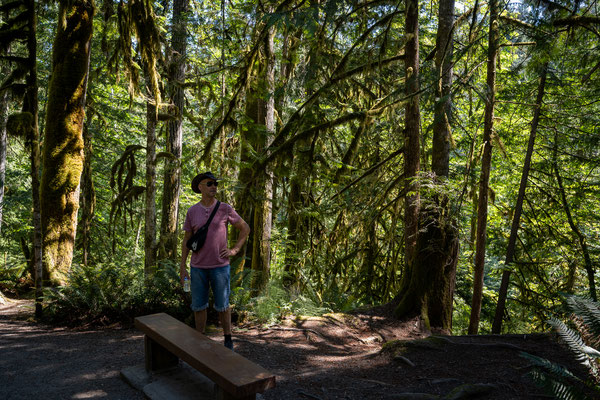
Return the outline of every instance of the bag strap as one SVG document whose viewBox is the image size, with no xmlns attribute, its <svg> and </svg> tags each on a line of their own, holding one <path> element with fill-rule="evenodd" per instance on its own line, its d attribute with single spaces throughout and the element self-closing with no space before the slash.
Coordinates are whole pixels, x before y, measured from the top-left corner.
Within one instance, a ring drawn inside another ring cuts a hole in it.
<svg viewBox="0 0 600 400">
<path fill-rule="evenodd" d="M 208 220 L 205 225 L 208 228 L 214 217 L 221 203 L 218 199 L 214 209 L 213 210 Z"/>
</svg>

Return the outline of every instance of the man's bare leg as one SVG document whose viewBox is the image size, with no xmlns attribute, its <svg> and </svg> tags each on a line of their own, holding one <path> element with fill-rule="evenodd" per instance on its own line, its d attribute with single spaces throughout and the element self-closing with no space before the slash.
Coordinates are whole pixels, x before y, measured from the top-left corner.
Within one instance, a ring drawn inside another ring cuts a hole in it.
<svg viewBox="0 0 600 400">
<path fill-rule="evenodd" d="M 231 310 L 228 306 L 227 310 L 217 313 L 219 314 L 219 318 L 222 328 L 223 326 L 223 331 L 224 335 L 231 335 Z"/>
<path fill-rule="evenodd" d="M 196 330 L 200 331 L 199 332 L 204 334 L 205 332 L 206 323 L 207 319 L 207 309 L 202 310 L 194 312 Z"/>
<path fill-rule="evenodd" d="M 219 315 L 219 319 L 223 328 L 224 338 L 224 346 L 230 349 L 233 350 L 233 342 L 231 336 L 231 309 L 227 307 L 227 310 L 218 313 Z"/>
</svg>

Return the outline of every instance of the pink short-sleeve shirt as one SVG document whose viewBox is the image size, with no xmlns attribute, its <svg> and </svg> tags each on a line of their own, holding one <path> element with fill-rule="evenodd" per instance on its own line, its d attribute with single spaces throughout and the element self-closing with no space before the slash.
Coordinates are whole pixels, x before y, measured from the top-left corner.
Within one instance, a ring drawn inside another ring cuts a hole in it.
<svg viewBox="0 0 600 400">
<path fill-rule="evenodd" d="M 230 204 L 221 203 L 208 229 L 206 241 L 201 249 L 197 252 L 191 252 L 191 267 L 207 269 L 215 268 L 225 266 L 229 264 L 229 258 L 223 258 L 219 255 L 221 249 L 227 248 L 227 230 L 228 224 L 236 224 L 241 218 Z M 217 202 L 210 207 L 206 208 L 199 202 L 191 207 L 187 212 L 183 230 L 193 233 L 207 222 Z"/>
</svg>

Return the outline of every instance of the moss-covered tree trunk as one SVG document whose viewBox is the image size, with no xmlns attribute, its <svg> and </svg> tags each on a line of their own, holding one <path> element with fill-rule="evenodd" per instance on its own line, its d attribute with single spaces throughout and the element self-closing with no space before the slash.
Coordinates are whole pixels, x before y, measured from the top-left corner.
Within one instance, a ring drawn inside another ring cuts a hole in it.
<svg viewBox="0 0 600 400">
<path fill-rule="evenodd" d="M 8 92 L 6 91 L 0 93 L 0 233 L 2 228 L 3 216 L 3 210 L 5 186 L 6 163 L 7 143 L 7 134 L 6 125 L 8 117 Z M 0 65 L 0 71 L 4 76 L 4 70 Z"/>
<path fill-rule="evenodd" d="M 31 113 L 32 117 L 32 124 L 30 144 L 31 150 L 30 156 L 31 166 L 32 197 L 33 213 L 33 258 L 35 289 L 35 313 L 37 317 L 41 317 L 42 313 L 43 293 L 43 277 L 42 256 L 43 252 L 41 210 L 40 187 L 39 175 L 40 169 L 40 149 L 39 114 L 38 86 L 37 67 L 36 63 L 37 57 L 37 20 L 35 12 L 35 0 L 27 0 L 28 20 L 28 29 L 27 46 L 30 69 L 26 80 L 27 88 L 24 110 Z"/>
<path fill-rule="evenodd" d="M 452 328 L 452 315 L 456 268 L 458 257 L 458 230 L 456 220 L 451 214 L 450 200 L 443 190 L 430 192 L 421 201 L 422 206 L 419 215 L 419 230 L 413 267 L 413 285 L 417 286 L 411 290 L 419 297 L 415 307 L 420 309 L 420 313 L 427 326 L 449 333 Z M 439 4 L 439 20 L 437 33 L 435 62 L 436 68 L 436 101 L 433 128 L 432 157 L 432 175 L 428 177 L 433 185 L 445 185 L 449 172 L 452 114 L 452 101 L 451 97 L 454 11 L 454 0 L 442 0 Z"/>
<path fill-rule="evenodd" d="M 237 191 L 234 199 L 235 208 L 239 215 L 247 222 L 250 227 L 253 227 L 254 212 L 252 199 L 253 191 L 249 188 L 245 188 L 252 176 L 252 170 L 248 167 L 253 161 L 252 152 L 251 137 L 255 129 L 252 122 L 251 122 L 240 138 L 240 163 L 241 167 L 238 176 L 238 183 L 239 187 L 244 189 Z M 238 254 L 231 260 L 232 268 L 232 275 L 241 279 L 241 273 L 246 267 L 247 259 L 252 257 L 253 235 L 250 235 L 247 241 Z M 251 99 L 250 94 L 246 95 L 246 106 L 245 113 L 249 120 L 256 118 L 256 111 L 257 107 L 256 102 Z"/>
<path fill-rule="evenodd" d="M 283 284 L 289 288 L 299 285 L 299 280 L 303 263 L 302 255 L 307 246 L 310 227 L 310 223 L 305 211 L 309 204 L 309 188 L 313 173 L 313 164 L 310 156 L 311 138 L 304 138 L 297 141 L 292 152 L 292 174 L 290 178 L 290 186 L 287 207 L 288 220 L 287 227 L 287 243 L 285 255 Z M 318 84 L 317 74 L 320 49 L 318 38 L 310 42 L 307 59 L 309 60 L 306 70 L 303 85 L 306 89 L 307 99 L 313 95 Z M 310 0 L 310 12 L 316 24 L 322 23 L 322 17 L 319 11 L 320 0 Z M 285 74 L 291 74 L 292 62 L 298 49 L 292 48 L 288 56 L 289 61 L 285 61 Z M 292 40 L 296 45 L 300 40 L 302 32 L 298 31 Z M 306 120 L 311 121 L 313 112 L 309 109 L 304 116 Z M 313 109 L 319 109 L 315 105 Z"/>
<path fill-rule="evenodd" d="M 88 126 L 89 120 L 84 126 L 84 167 L 82 177 L 82 193 L 81 204 L 82 212 L 80 225 L 81 225 L 81 241 L 82 261 L 85 266 L 89 265 L 91 250 L 91 229 L 96 201 L 96 197 L 93 179 L 91 159 L 93 155 L 92 136 Z"/>
<path fill-rule="evenodd" d="M 451 137 L 452 115 L 452 100 L 451 96 L 452 76 L 453 36 L 454 16 L 455 0 L 440 0 L 439 5 L 438 28 L 436 38 L 436 52 L 435 56 L 436 76 L 437 79 L 435 88 L 436 98 L 433 126 L 432 155 L 432 170 L 438 176 L 448 177 Z"/>
<path fill-rule="evenodd" d="M 263 287 L 269 275 L 270 255 L 270 236 L 272 204 L 272 187 L 273 183 L 272 172 L 270 165 L 261 171 L 255 171 L 249 166 L 256 161 L 256 154 L 261 154 L 272 141 L 274 126 L 274 100 L 273 35 L 270 28 L 249 68 L 248 85 L 246 92 L 246 102 L 245 113 L 248 122 L 243 129 L 243 134 L 241 138 L 241 149 L 240 162 L 242 166 L 238 175 L 239 186 L 244 189 L 238 192 L 235 199 L 236 210 L 251 227 L 251 232 L 245 246 L 232 263 L 235 267 L 235 273 L 239 274 L 243 268 L 249 268 L 253 270 L 254 276 L 251 283 L 254 294 L 258 294 Z M 263 24 L 259 23 L 255 32 L 261 32 Z"/>
<path fill-rule="evenodd" d="M 405 54 L 405 90 L 407 96 L 411 96 L 407 102 L 405 108 L 404 145 L 405 150 L 404 173 L 406 192 L 404 224 L 405 224 L 405 262 L 408 270 L 412 269 L 412 263 L 415 254 L 418 230 L 419 196 L 418 185 L 416 181 L 417 175 L 420 169 L 420 118 L 419 97 L 419 7 L 418 0 L 407 0 L 406 5 L 406 16 L 405 31 L 407 39 Z"/>
<path fill-rule="evenodd" d="M 61 0 L 59 6 L 58 25 L 53 50 L 52 78 L 49 85 L 43 159 L 43 171 L 41 187 L 42 204 L 41 209 L 44 261 L 44 276 L 54 283 L 64 283 L 71 265 L 76 231 L 79 202 L 80 180 L 83 168 L 84 144 L 82 133 L 90 54 L 90 47 L 93 30 L 94 1 L 85 0 Z"/>
<path fill-rule="evenodd" d="M 167 123 L 167 151 L 174 157 L 167 159 L 165 166 L 162 205 L 162 217 L 161 222 L 159 259 L 168 259 L 177 262 L 178 248 L 178 222 L 179 196 L 181 188 L 181 169 L 180 165 L 182 153 L 182 123 L 184 111 L 184 88 L 185 80 L 187 41 L 187 33 L 186 29 L 187 23 L 188 0 L 175 0 L 173 4 L 173 15 L 171 53 L 170 57 L 171 71 L 168 88 L 172 103 L 177 109 L 177 118 Z"/>
<path fill-rule="evenodd" d="M 254 211 L 254 222 L 253 231 L 254 237 L 252 255 L 252 267 L 254 274 L 254 278 L 252 282 L 252 289 L 256 292 L 262 292 L 268 283 L 270 275 L 271 249 L 272 210 L 273 202 L 273 173 L 271 163 L 265 167 L 264 173 L 260 175 L 258 188 L 260 192 Z M 264 94 L 265 98 L 264 103 L 264 119 L 265 133 L 259 137 L 259 147 L 264 150 L 272 142 L 275 129 L 274 97 L 275 85 L 274 35 L 275 29 L 271 27 L 264 41 L 264 55 L 265 59 L 264 68 Z"/>
<path fill-rule="evenodd" d="M 157 244 L 156 235 L 156 141 L 157 111 L 156 104 L 148 100 L 146 106 L 146 171 L 145 208 L 144 243 L 144 273 L 146 277 L 153 275 L 156 269 Z"/>
<path fill-rule="evenodd" d="M 416 268 L 415 261 L 416 247 L 418 235 L 419 201 L 419 189 L 416 180 L 420 167 L 420 130 L 419 87 L 419 23 L 418 19 L 419 11 L 418 0 L 408 0 L 406 4 L 406 18 L 405 31 L 407 39 L 405 54 L 405 69 L 406 79 L 405 90 L 407 96 L 411 96 L 405 105 L 404 148 L 404 173 L 406 197 L 405 201 L 404 224 L 405 246 L 404 252 L 405 268 L 398 297 L 400 301 L 395 310 L 396 316 L 401 317 L 408 315 L 418 315 L 421 310 L 418 305 L 420 293 L 418 285 L 414 282 L 419 280 L 419 272 Z"/>
</svg>

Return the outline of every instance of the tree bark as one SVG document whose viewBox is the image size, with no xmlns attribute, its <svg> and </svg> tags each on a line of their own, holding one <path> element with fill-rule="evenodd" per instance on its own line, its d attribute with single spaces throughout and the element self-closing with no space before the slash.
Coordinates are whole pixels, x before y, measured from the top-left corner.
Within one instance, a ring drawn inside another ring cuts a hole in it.
<svg viewBox="0 0 600 400">
<path fill-rule="evenodd" d="M 584 265 L 588 278 L 588 280 L 590 295 L 593 301 L 597 301 L 597 296 L 595 284 L 595 272 L 587 244 L 586 238 L 581 231 L 573 218 L 564 187 L 558 164 L 558 157 L 557 152 L 558 146 L 557 139 L 555 139 L 553 159 L 553 166 L 563 207 L 570 227 L 574 234 L 576 236 L 584 258 Z"/>
<path fill-rule="evenodd" d="M 452 114 L 452 101 L 451 96 L 452 74 L 453 39 L 454 14 L 455 0 L 441 0 L 439 4 L 439 10 L 438 27 L 436 41 L 436 51 L 435 60 L 437 80 L 435 89 L 436 93 L 436 98 L 433 128 L 432 157 L 432 170 L 438 176 L 448 177 L 449 169 L 449 161 L 451 138 Z"/>
<path fill-rule="evenodd" d="M 6 128 L 8 116 L 8 91 L 4 91 L 0 93 L 0 232 L 1 232 L 3 220 L 3 211 L 5 187 L 6 168 L 7 140 L 7 128 Z M 0 70 L 4 76 L 4 68 L 0 67 Z"/>
<path fill-rule="evenodd" d="M 417 267 L 426 278 L 428 283 L 424 291 L 425 297 L 423 308 L 427 314 L 426 323 L 431 327 L 451 334 L 454 289 L 459 246 L 458 224 L 451 212 L 451 204 L 448 196 L 435 193 L 430 200 L 432 208 L 421 212 L 419 216 L 419 236 L 417 246 Z M 446 180 L 441 178 L 448 178 L 451 142 L 452 112 L 452 100 L 451 96 L 454 13 L 455 0 L 444 0 L 439 3 L 439 22 L 436 43 L 436 71 L 438 80 L 436 86 L 436 103 L 434 113 L 432 153 L 432 184 L 446 185 Z"/>
<path fill-rule="evenodd" d="M 404 149 L 404 177 L 405 181 L 404 230 L 405 241 L 404 256 L 405 265 L 400 290 L 400 301 L 395 309 L 395 314 L 398 318 L 412 315 L 419 315 L 421 311 L 419 289 L 416 284 L 420 272 L 416 268 L 415 258 L 417 247 L 419 211 L 419 186 L 417 180 L 418 173 L 420 169 L 420 127 L 419 90 L 419 9 L 418 0 L 408 0 L 406 4 L 406 13 L 405 32 L 407 39 L 407 43 L 405 47 L 405 88 L 406 96 L 412 96 L 407 102 L 405 108 Z"/>
<path fill-rule="evenodd" d="M 145 216 L 144 239 L 144 273 L 145 277 L 149 277 L 153 275 L 156 269 L 157 246 L 156 235 L 156 137 L 157 115 L 157 106 L 149 99 L 146 104 L 146 178 L 145 201 Z"/>
<path fill-rule="evenodd" d="M 290 187 L 287 204 L 288 221 L 287 226 L 287 243 L 284 264 L 284 272 L 283 283 L 285 287 L 290 288 L 299 285 L 300 270 L 302 261 L 300 256 L 306 244 L 309 232 L 309 222 L 305 214 L 305 209 L 309 204 L 308 186 L 312 175 L 312 164 L 310 160 L 310 153 L 307 149 L 310 145 L 310 141 L 307 137 L 295 142 L 292 153 L 292 173 L 290 179 Z M 314 95 L 317 80 L 316 73 L 318 67 L 317 62 L 320 51 L 317 40 L 312 40 L 307 54 L 309 62 L 307 66 L 303 84 L 306 89 L 308 99 Z M 320 23 L 319 6 L 321 0 L 310 0 L 311 13 L 315 23 Z M 286 62 L 285 69 L 287 75 L 291 74 L 292 62 Z M 290 49 L 289 59 L 295 56 L 297 49 L 293 44 Z M 301 31 L 296 31 L 297 38 L 291 39 L 295 42 L 300 41 Z M 310 111 L 306 110 L 305 118 L 310 119 Z"/>
<path fill-rule="evenodd" d="M 253 279 L 251 284 L 253 293 L 260 293 L 266 288 L 270 276 L 272 211 L 273 199 L 273 174 L 272 167 L 269 163 L 259 178 L 257 187 L 259 191 L 254 208 L 252 261 Z M 261 151 L 267 148 L 273 139 L 275 131 L 274 107 L 275 77 L 274 39 L 275 29 L 270 27 L 268 35 L 264 38 L 264 71 L 259 76 L 259 86 L 264 86 L 264 98 L 259 103 L 264 109 L 264 133 L 257 136 L 256 149 Z"/>
<path fill-rule="evenodd" d="M 419 89 L 419 9 L 418 0 L 407 0 L 406 7 L 406 21 L 405 32 L 408 39 L 405 49 L 405 65 L 406 95 L 411 97 L 405 107 L 405 118 L 404 141 L 405 152 L 404 173 L 406 185 L 405 215 L 404 219 L 405 227 L 405 263 L 408 272 L 413 269 L 412 263 L 414 261 L 418 232 L 419 196 L 417 177 L 420 167 L 420 118 L 419 97 L 418 93 Z"/>
<path fill-rule="evenodd" d="M 90 47 L 93 30 L 93 18 L 95 7 L 93 1 L 84 0 L 62 1 L 59 7 L 58 27 L 53 48 L 53 59 L 52 78 L 49 85 L 45 136 L 43 158 L 43 170 L 41 195 L 44 199 L 41 209 L 44 259 L 44 276 L 54 283 L 65 283 L 72 261 L 79 203 L 80 180 L 83 167 L 83 141 L 82 132 L 90 55 Z"/>
<path fill-rule="evenodd" d="M 35 293 L 35 314 L 38 318 L 42 316 L 43 293 L 42 234 L 40 187 L 39 175 L 40 171 L 40 145 L 39 120 L 38 84 L 37 71 L 37 22 L 35 10 L 35 0 L 27 0 L 26 4 L 28 16 L 28 24 L 27 46 L 30 69 L 26 79 L 27 89 L 23 110 L 32 114 L 31 136 L 28 140 L 30 147 L 30 154 L 33 214 L 33 249 L 32 262 L 34 271 Z"/>
<path fill-rule="evenodd" d="M 548 65 L 546 62 L 541 73 L 537 96 L 527 149 L 522 172 L 519 190 L 517 199 L 506 253 L 505 264 L 498 296 L 498 301 L 492 328 L 492 334 L 500 334 L 505 310 L 505 306 L 511 272 L 510 267 L 513 261 L 516 242 L 527 184 L 537 131 L 545 89 Z"/>
<path fill-rule="evenodd" d="M 81 207 L 82 211 L 81 222 L 81 241 L 82 259 L 83 265 L 88 266 L 90 253 L 91 241 L 91 226 L 94 214 L 96 199 L 93 177 L 92 163 L 91 162 L 93 154 L 92 135 L 89 129 L 90 118 L 84 125 L 83 133 L 84 139 L 84 165 L 82 177 L 82 192 Z"/>
<path fill-rule="evenodd" d="M 161 228 L 160 239 L 160 259 L 167 259 L 177 263 L 178 247 L 178 222 L 179 196 L 181 189 L 182 127 L 182 123 L 184 111 L 184 90 L 186 65 L 187 39 L 187 24 L 188 0 L 174 0 L 173 9 L 172 40 L 171 45 L 172 51 L 171 74 L 169 78 L 169 88 L 172 104 L 176 107 L 178 119 L 167 123 L 167 150 L 174 158 L 166 160 L 163 191 Z"/>
<path fill-rule="evenodd" d="M 477 214 L 476 245 L 474 268 L 474 281 L 471 311 L 468 334 L 478 334 L 483 292 L 484 269 L 486 246 L 489 180 L 492 156 L 492 137 L 494 125 L 494 115 L 496 84 L 496 67 L 499 44 L 498 7 L 498 0 L 490 0 L 490 22 L 488 42 L 487 71 L 487 91 L 484 122 L 483 145 L 483 152 L 479 186 Z"/>
</svg>

